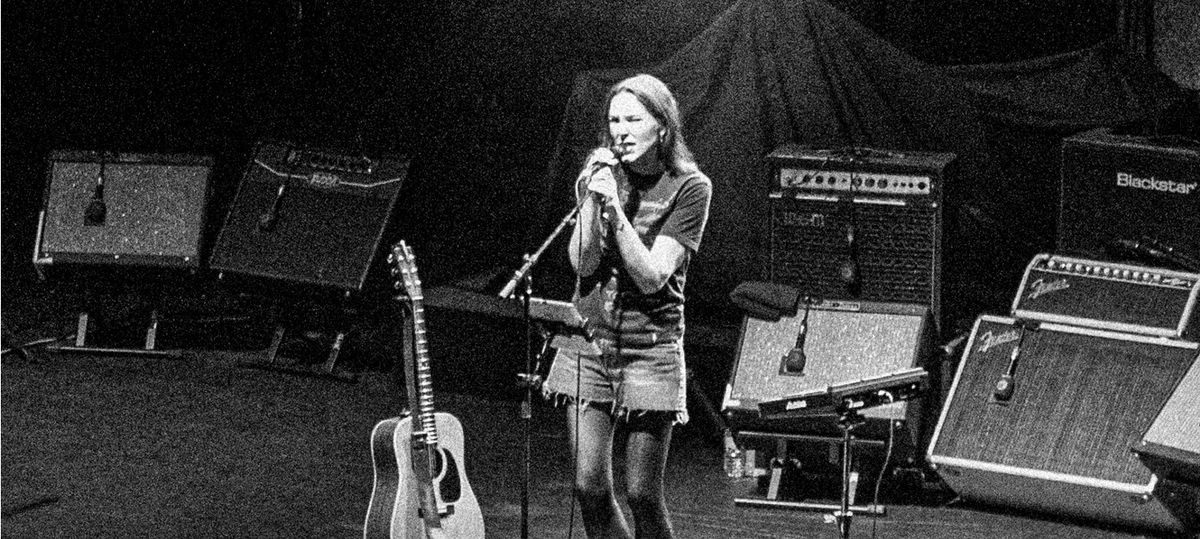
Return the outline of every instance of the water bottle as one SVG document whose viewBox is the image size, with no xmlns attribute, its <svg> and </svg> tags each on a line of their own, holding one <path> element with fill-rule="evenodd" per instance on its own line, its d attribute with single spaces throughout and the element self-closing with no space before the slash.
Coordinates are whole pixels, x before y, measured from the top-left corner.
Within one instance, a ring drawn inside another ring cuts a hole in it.
<svg viewBox="0 0 1200 539">
<path fill-rule="evenodd" d="M 745 457 L 741 449 L 738 447 L 731 431 L 727 429 L 723 432 L 724 451 L 724 470 L 727 477 L 732 478 L 740 478 L 744 476 L 745 472 Z"/>
<path fill-rule="evenodd" d="M 727 477 L 732 478 L 742 478 L 745 474 L 745 460 L 743 452 L 735 445 L 726 447 L 724 459 L 724 469 Z"/>
</svg>

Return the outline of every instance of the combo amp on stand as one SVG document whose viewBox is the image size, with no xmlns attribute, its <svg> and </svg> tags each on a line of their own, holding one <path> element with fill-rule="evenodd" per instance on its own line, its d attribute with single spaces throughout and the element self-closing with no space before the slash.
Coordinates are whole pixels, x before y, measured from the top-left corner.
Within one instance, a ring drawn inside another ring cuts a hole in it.
<svg viewBox="0 0 1200 539">
<path fill-rule="evenodd" d="M 378 261 L 387 245 L 384 237 L 394 226 L 394 212 L 410 162 L 403 156 L 368 157 L 359 153 L 265 141 L 259 144 L 247 167 L 209 262 L 222 280 L 254 291 L 274 294 L 277 321 L 293 310 L 314 309 L 336 333 L 322 365 L 315 371 L 297 361 L 282 361 L 279 356 L 287 331 L 309 323 L 303 320 L 279 322 L 264 360 L 245 362 L 244 366 L 299 373 L 325 375 L 352 381 L 357 376 L 337 371 L 338 360 L 363 297 L 370 292 L 387 289 L 387 277 Z"/>
<path fill-rule="evenodd" d="M 48 180 L 38 224 L 33 257 L 34 267 L 44 280 L 49 273 L 62 274 L 81 285 L 85 300 L 78 315 L 73 345 L 51 347 L 57 351 L 161 357 L 175 357 L 180 351 L 159 349 L 157 341 L 164 293 L 161 281 L 181 275 L 193 277 L 201 265 L 203 231 L 209 197 L 213 160 L 207 156 L 176 154 L 150 154 L 62 150 L 52 152 L 48 158 Z M 160 284 L 145 326 L 141 348 L 98 346 L 88 343 L 94 315 L 107 313 L 131 297 L 115 297 L 117 289 L 153 286 Z"/>
<path fill-rule="evenodd" d="M 786 313 L 775 321 L 748 315 L 744 320 L 734 369 L 721 407 L 741 443 L 774 442 L 774 448 L 765 448 L 762 454 L 773 454 L 763 468 L 748 461 L 746 466 L 765 478 L 765 495 L 735 498 L 736 505 L 832 512 L 883 515 L 886 509 L 878 504 L 855 505 L 857 486 L 871 459 L 853 457 L 849 448 L 852 434 L 854 447 L 884 454 L 877 474 L 884 474 L 890 462 L 911 461 L 919 452 L 922 418 L 928 411 L 923 397 L 930 382 L 925 366 L 933 348 L 933 325 L 928 307 L 920 305 L 841 300 L 803 301 L 796 313 Z M 829 447 L 828 461 L 841 461 L 843 500 L 850 506 L 844 509 L 836 502 L 810 501 L 823 495 L 802 493 L 801 483 L 810 469 L 820 471 L 828 463 L 806 462 L 799 449 L 819 445 Z M 889 402 L 872 400 L 887 393 Z"/>
</svg>

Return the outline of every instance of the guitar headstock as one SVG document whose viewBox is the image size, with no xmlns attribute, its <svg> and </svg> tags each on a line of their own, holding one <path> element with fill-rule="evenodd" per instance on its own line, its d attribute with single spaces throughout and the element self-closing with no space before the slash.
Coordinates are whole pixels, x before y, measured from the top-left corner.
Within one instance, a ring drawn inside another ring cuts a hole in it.
<svg viewBox="0 0 1200 539">
<path fill-rule="evenodd" d="M 417 301 L 422 298 L 421 284 L 417 272 L 415 257 L 411 248 L 402 239 L 400 241 L 393 245 L 388 260 L 393 265 L 391 271 L 393 277 L 398 277 L 393 286 L 397 289 L 403 288 L 409 297 Z"/>
</svg>

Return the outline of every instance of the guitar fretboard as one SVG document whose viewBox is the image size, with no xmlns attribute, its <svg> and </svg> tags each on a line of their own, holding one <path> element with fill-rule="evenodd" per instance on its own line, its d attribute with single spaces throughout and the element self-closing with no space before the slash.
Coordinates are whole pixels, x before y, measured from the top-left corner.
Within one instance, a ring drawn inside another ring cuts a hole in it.
<svg viewBox="0 0 1200 539">
<path fill-rule="evenodd" d="M 430 364 L 426 336 L 423 305 L 423 295 L 414 257 L 409 246 L 402 241 L 393 247 L 390 259 L 395 263 L 394 273 L 399 273 L 402 283 L 410 301 L 413 317 L 416 388 L 418 398 L 417 402 L 418 410 L 414 411 L 421 426 L 425 443 L 429 446 L 436 446 L 438 441 Z"/>
<path fill-rule="evenodd" d="M 427 345 L 422 300 L 422 295 L 409 295 L 412 302 L 417 379 L 420 409 L 420 420 L 426 435 L 426 440 L 429 445 L 437 445 L 437 436 L 431 371 Z"/>
</svg>

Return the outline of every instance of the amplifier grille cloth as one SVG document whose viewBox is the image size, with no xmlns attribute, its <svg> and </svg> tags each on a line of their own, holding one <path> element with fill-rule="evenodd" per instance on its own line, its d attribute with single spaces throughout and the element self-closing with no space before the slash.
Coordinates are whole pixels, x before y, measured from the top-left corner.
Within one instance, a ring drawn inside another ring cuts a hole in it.
<svg viewBox="0 0 1200 539">
<path fill-rule="evenodd" d="M 210 166 L 107 163 L 104 168 L 104 197 L 108 208 L 104 226 L 83 226 L 85 209 L 91 200 L 100 170 L 99 162 L 53 162 L 41 248 L 44 253 L 79 253 L 109 255 L 135 254 L 174 257 L 197 257 Z"/>
<path fill-rule="evenodd" d="M 936 210 L 930 207 L 855 204 L 853 219 L 857 233 L 858 262 L 861 279 L 861 298 L 877 301 L 933 305 L 935 238 L 938 238 Z M 852 220 L 847 203 L 784 199 L 773 200 L 770 277 L 772 281 L 798 286 L 807 293 L 828 298 L 850 298 L 839 272 L 840 264 L 850 256 L 844 229 Z"/>
<path fill-rule="evenodd" d="M 913 315 L 814 310 L 809 314 L 809 328 L 804 349 L 807 357 L 807 367 L 803 376 L 783 375 L 779 372 L 782 359 L 795 345 L 802 315 L 770 322 L 748 317 L 742 340 L 742 348 L 730 397 L 756 410 L 758 402 L 786 397 L 800 392 L 881 375 L 913 367 L 920 340 L 923 316 Z M 903 408 L 903 402 L 866 411 L 869 416 L 891 416 Z"/>
<path fill-rule="evenodd" d="M 957 382 L 951 404 L 947 407 L 935 453 L 964 459 L 1135 484 L 1147 484 L 1150 474 L 1129 449 L 1137 443 L 1190 363 L 1185 356 L 1195 351 L 1128 341 L 1044 330 L 1026 333 L 1015 378 L 1016 390 L 1009 405 L 991 404 L 989 399 L 996 380 L 1007 370 L 1012 346 L 994 346 L 980 353 L 984 334 L 997 335 L 1016 329 L 1008 325 L 985 321 L 977 328 L 969 358 L 964 358 L 965 366 Z"/>
</svg>

